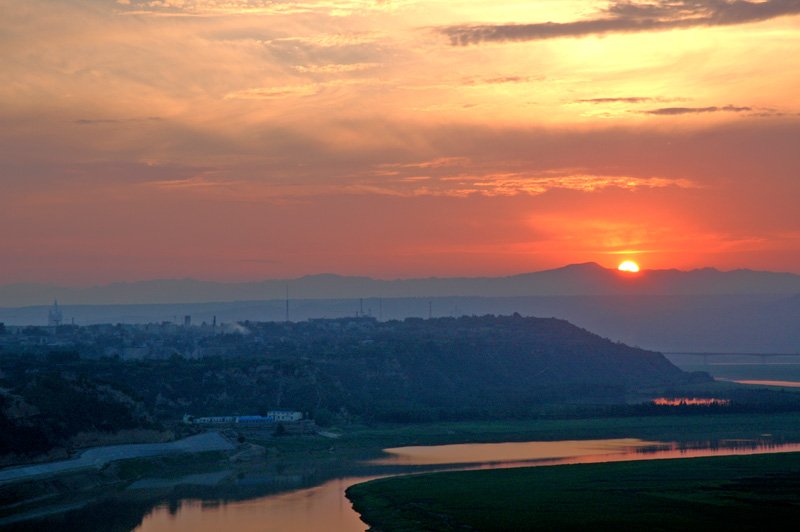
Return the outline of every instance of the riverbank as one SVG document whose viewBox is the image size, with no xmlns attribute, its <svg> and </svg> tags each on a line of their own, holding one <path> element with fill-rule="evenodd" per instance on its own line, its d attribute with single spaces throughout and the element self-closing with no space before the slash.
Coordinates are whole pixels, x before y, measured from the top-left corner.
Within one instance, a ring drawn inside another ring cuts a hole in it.
<svg viewBox="0 0 800 532">
<path fill-rule="evenodd" d="M 197 453 L 213 451 L 230 451 L 237 447 L 218 432 L 207 432 L 176 441 L 163 443 L 116 445 L 91 448 L 83 452 L 75 459 L 25 466 L 12 467 L 0 470 L 0 485 L 10 483 L 50 477 L 62 474 L 69 474 L 92 469 L 100 470 L 109 463 L 122 460 L 155 456 L 176 453 Z"/>
<path fill-rule="evenodd" d="M 623 462 L 426 474 L 377 480 L 349 487 L 346 494 L 361 517 L 374 531 L 395 532 L 411 530 L 435 530 L 439 532 L 474 529 L 489 532 L 548 530 L 643 530 L 656 531 L 761 530 L 771 525 L 794 522 L 800 514 L 797 495 L 800 490 L 800 453 Z"/>
<path fill-rule="evenodd" d="M 125 522 L 110 530 L 128 532 L 135 527 L 126 528 L 138 511 L 140 520 L 156 506 L 182 507 L 184 500 L 208 501 L 212 506 L 223 500 L 227 504 L 308 488 L 312 491 L 329 481 L 356 476 L 376 476 L 403 471 L 375 465 L 370 462 L 387 456 L 382 449 L 414 445 L 426 445 L 633 438 L 649 441 L 676 441 L 692 447 L 695 443 L 731 439 L 770 439 L 777 442 L 800 441 L 800 413 L 746 415 L 715 412 L 702 415 L 671 415 L 642 417 L 433 423 L 405 425 L 348 426 L 328 429 L 336 438 L 314 435 L 258 439 L 253 437 L 246 442 L 263 446 L 264 454 L 242 463 L 230 461 L 236 451 L 218 451 L 195 454 L 172 454 L 123 460 L 83 473 L 62 476 L 46 481 L 37 480 L 0 486 L 0 527 L 4 532 L 3 519 L 38 514 L 44 509 L 54 514 L 33 523 L 38 531 L 62 531 L 69 522 L 84 523 L 84 530 L 92 529 L 97 508 L 116 508 L 115 512 L 127 516 Z M 76 508 L 77 503 L 84 508 L 56 516 L 57 509 Z M 27 501 L 24 505 L 8 508 L 20 500 Z M 137 510 L 132 513 L 132 500 Z"/>
</svg>

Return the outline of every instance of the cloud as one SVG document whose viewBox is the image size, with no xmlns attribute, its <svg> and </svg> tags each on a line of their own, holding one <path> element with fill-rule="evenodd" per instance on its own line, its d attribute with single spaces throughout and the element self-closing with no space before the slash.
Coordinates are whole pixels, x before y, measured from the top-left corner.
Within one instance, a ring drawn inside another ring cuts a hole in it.
<svg viewBox="0 0 800 532">
<path fill-rule="evenodd" d="M 192 177 L 185 179 L 175 179 L 160 181 L 150 181 L 143 184 L 161 189 L 184 190 L 196 190 L 201 191 L 235 187 L 241 183 L 230 181 L 223 181 L 207 179 L 202 177 Z"/>
<path fill-rule="evenodd" d="M 249 100 L 280 99 L 315 95 L 324 89 L 330 87 L 360 85 L 371 85 L 384 83 L 381 79 L 363 78 L 361 79 L 355 79 L 335 80 L 328 82 L 298 86 L 253 88 L 232 92 L 225 95 L 223 99 L 230 100 L 238 99 Z"/>
<path fill-rule="evenodd" d="M 527 194 L 535 195 L 544 193 L 550 190 L 557 189 L 592 192 L 611 187 L 632 191 L 634 190 L 670 187 L 689 188 L 697 188 L 696 184 L 684 179 L 652 178 L 640 178 L 628 176 L 611 176 L 584 174 L 545 176 L 527 176 L 523 174 L 502 174 L 486 176 L 482 179 L 478 179 L 469 184 L 468 190 L 489 196 Z"/>
<path fill-rule="evenodd" d="M 225 95 L 224 99 L 262 100 L 263 99 L 280 99 L 294 97 L 307 96 L 315 94 L 319 91 L 319 85 L 315 85 L 261 88 L 254 88 L 237 91 Z"/>
<path fill-rule="evenodd" d="M 494 84 L 517 83 L 526 83 L 535 80 L 540 82 L 543 78 L 532 78 L 529 76 L 499 76 L 497 77 L 473 77 L 463 78 L 461 85 L 487 85 Z"/>
<path fill-rule="evenodd" d="M 118 0 L 117 4 L 129 8 L 128 14 L 163 16 L 220 16 L 240 14 L 267 14 L 276 15 L 301 14 L 321 12 L 333 17 L 343 17 L 363 12 L 392 11 L 398 8 L 398 2 L 390 2 L 363 0 L 298 0 L 294 1 L 258 0 Z"/>
<path fill-rule="evenodd" d="M 120 120 L 114 119 L 76 119 L 73 123 L 77 125 L 82 125 L 105 124 L 109 124 L 114 123 L 112 124 L 120 123 Z"/>
<path fill-rule="evenodd" d="M 654 98 L 646 97 L 602 97 L 604 98 L 580 99 L 574 101 L 577 103 L 589 103 L 594 104 L 617 103 L 641 103 L 654 101 Z"/>
<path fill-rule="evenodd" d="M 399 87 L 406 90 L 426 90 L 449 89 L 458 89 L 466 87 L 474 87 L 476 88 L 493 85 L 512 84 L 519 84 L 537 82 L 542 82 L 546 78 L 539 76 L 535 77 L 520 75 L 505 75 L 501 76 L 472 76 L 453 78 L 442 77 L 435 80 L 427 79 L 412 83 L 403 84 Z M 434 106 L 430 106 L 416 109 L 447 109 L 460 108 L 464 105 L 451 103 Z"/>
<path fill-rule="evenodd" d="M 409 197 L 429 196 L 450 197 L 465 197 L 473 195 L 494 196 L 537 195 L 553 190 L 566 190 L 586 192 L 594 192 L 612 188 L 630 191 L 674 187 L 686 189 L 701 188 L 698 184 L 688 179 L 605 174 L 594 173 L 584 168 L 562 168 L 543 171 L 515 170 L 510 168 L 498 172 L 496 163 L 483 164 L 466 157 L 447 157 L 416 163 L 377 165 L 379 171 L 350 177 L 350 191 L 388 193 Z M 512 167 L 516 162 L 507 161 Z"/>
<path fill-rule="evenodd" d="M 391 168 L 435 168 L 459 166 L 467 167 L 472 163 L 469 157 L 441 157 L 432 160 L 416 163 L 386 163 L 379 165 L 380 167 Z"/>
<path fill-rule="evenodd" d="M 643 114 L 669 116 L 691 114 L 698 114 L 720 112 L 744 112 L 754 110 L 750 107 L 738 107 L 730 105 L 719 107 L 714 106 L 710 107 L 700 107 L 696 108 L 684 107 L 673 107 L 654 109 L 640 112 Z"/>
<path fill-rule="evenodd" d="M 294 66 L 294 69 L 303 73 L 322 73 L 331 74 L 347 72 L 352 72 L 365 70 L 380 67 L 381 63 L 355 63 L 353 64 L 332 64 L 320 65 L 304 66 L 300 65 Z"/>
<path fill-rule="evenodd" d="M 148 117 L 146 118 L 116 119 L 78 119 L 72 122 L 77 125 L 85 125 L 108 124 L 112 124 L 129 123 L 151 121 L 160 121 L 163 119 L 160 117 Z"/>
<path fill-rule="evenodd" d="M 696 27 L 725 26 L 753 23 L 780 17 L 800 14 L 800 0 L 767 0 L 762 2 L 714 0 L 657 0 L 651 3 L 623 1 L 614 3 L 600 12 L 597 18 L 561 23 L 549 22 L 528 24 L 460 25 L 442 27 L 435 30 L 447 37 L 453 46 L 464 46 L 492 42 L 517 42 L 618 33 L 627 33 L 661 31 Z"/>
<path fill-rule="evenodd" d="M 362 31 L 360 32 L 325 33 L 304 37 L 285 37 L 272 39 L 264 42 L 264 44 L 273 46 L 288 45 L 299 45 L 308 47 L 315 50 L 323 48 L 340 48 L 357 46 L 365 44 L 371 44 L 385 39 L 386 35 L 380 32 L 370 31 Z"/>
</svg>

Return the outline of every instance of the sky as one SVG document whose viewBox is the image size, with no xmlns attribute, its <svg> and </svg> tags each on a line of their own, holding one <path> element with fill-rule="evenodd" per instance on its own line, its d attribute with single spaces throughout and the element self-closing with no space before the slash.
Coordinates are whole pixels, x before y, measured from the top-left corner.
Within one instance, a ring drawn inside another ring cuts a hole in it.
<svg viewBox="0 0 800 532">
<path fill-rule="evenodd" d="M 239 281 L 290 278 L 319 273 L 393 278 L 510 275 L 593 261 L 610 268 L 631 259 L 645 269 L 742 268 L 800 273 L 800 0 L 497 1 L 347 0 L 0 0 L 0 283 L 41 282 L 75 286 L 164 278 Z"/>
</svg>

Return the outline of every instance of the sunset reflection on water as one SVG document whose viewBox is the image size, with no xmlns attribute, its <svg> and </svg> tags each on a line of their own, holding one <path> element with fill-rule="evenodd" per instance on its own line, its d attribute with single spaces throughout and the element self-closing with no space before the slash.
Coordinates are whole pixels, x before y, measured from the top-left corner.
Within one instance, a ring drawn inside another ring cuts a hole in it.
<svg viewBox="0 0 800 532">
<path fill-rule="evenodd" d="M 217 532 L 225 530 L 245 532 L 362 532 L 367 528 L 344 495 L 344 490 L 351 485 L 369 480 L 374 477 L 358 477 L 332 480 L 319 486 L 242 502 L 236 502 L 211 505 L 195 501 L 184 501 L 177 510 L 169 511 L 166 507 L 157 508 L 146 517 L 135 532 Z"/>
<path fill-rule="evenodd" d="M 371 465 L 411 466 L 405 474 L 424 471 L 412 466 L 422 467 L 426 471 L 490 469 L 673 458 L 794 452 L 800 451 L 799 443 L 779 443 L 769 440 L 727 440 L 674 443 L 651 442 L 630 438 L 625 439 L 477 444 L 465 444 L 385 449 L 390 457 L 377 461 L 369 461 Z M 159 507 L 146 516 L 135 532 L 216 532 L 220 530 L 235 530 L 239 532 L 364 532 L 367 528 L 344 495 L 347 486 L 399 473 L 335 479 L 318 486 L 242 502 L 211 504 L 185 500 L 176 508 Z"/>
<path fill-rule="evenodd" d="M 657 443 L 631 438 L 623 439 L 558 441 L 517 442 L 474 444 L 459 444 L 436 446 L 414 446 L 384 449 L 390 456 L 386 458 L 372 461 L 375 465 L 432 465 L 531 461 L 561 459 L 561 458 L 631 452 L 637 448 L 658 445 Z"/>
</svg>

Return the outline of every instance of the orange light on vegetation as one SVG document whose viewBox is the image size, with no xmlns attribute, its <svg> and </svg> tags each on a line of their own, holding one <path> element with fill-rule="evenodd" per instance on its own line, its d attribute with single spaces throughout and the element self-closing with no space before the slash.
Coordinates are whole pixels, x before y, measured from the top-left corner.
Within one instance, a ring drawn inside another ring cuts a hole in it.
<svg viewBox="0 0 800 532">
<path fill-rule="evenodd" d="M 690 405 L 726 405 L 730 404 L 730 400 L 725 399 L 707 398 L 657 398 L 652 401 L 657 405 L 667 405 L 671 406 Z"/>
</svg>

